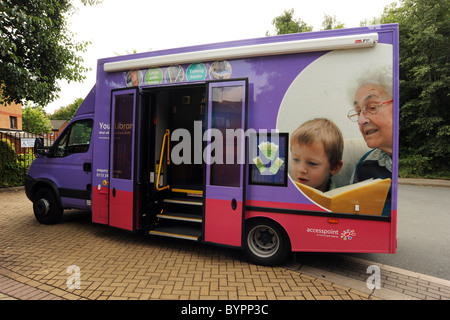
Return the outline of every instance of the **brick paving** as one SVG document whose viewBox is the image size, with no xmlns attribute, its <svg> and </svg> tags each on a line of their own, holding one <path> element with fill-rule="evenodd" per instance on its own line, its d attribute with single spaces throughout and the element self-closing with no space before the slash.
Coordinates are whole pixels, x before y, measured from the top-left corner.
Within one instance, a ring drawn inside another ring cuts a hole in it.
<svg viewBox="0 0 450 320">
<path fill-rule="evenodd" d="M 387 300 L 409 299 L 414 300 L 450 300 L 450 281 L 382 264 L 372 262 L 340 254 L 303 254 L 301 259 L 303 264 L 293 268 L 301 272 L 305 272 L 311 275 L 337 283 L 344 284 L 350 287 Z M 367 288 L 366 282 L 369 276 L 368 267 L 375 265 L 380 268 L 380 289 L 375 289 L 371 290 Z"/>
<path fill-rule="evenodd" d="M 302 263 L 291 259 L 286 265 L 277 267 L 264 267 L 250 264 L 243 260 L 238 250 L 212 246 L 184 240 L 145 236 L 138 233 L 132 233 L 92 223 L 89 212 L 73 210 L 67 211 L 60 223 L 50 226 L 41 225 L 34 218 L 31 205 L 22 188 L 0 191 L 0 300 L 51 300 L 55 299 L 70 300 L 364 300 L 417 299 L 450 299 L 450 282 L 414 274 L 405 275 L 405 272 L 382 265 L 382 290 L 369 290 L 365 282 L 367 278 L 367 262 L 354 259 L 334 258 L 335 263 L 331 266 L 325 256 L 301 255 Z M 79 269 L 79 287 L 73 280 Z M 74 271 L 67 270 L 70 266 L 79 267 Z"/>
</svg>

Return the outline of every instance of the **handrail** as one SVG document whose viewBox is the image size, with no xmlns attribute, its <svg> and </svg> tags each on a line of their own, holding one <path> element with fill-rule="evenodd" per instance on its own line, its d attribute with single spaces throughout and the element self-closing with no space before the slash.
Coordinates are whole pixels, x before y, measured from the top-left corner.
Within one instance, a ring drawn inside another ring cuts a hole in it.
<svg viewBox="0 0 450 320">
<path fill-rule="evenodd" d="M 170 130 L 168 129 L 167 128 L 166 132 L 163 137 L 160 159 L 159 163 L 158 172 L 156 184 L 156 189 L 159 191 L 170 188 L 169 184 L 165 186 L 160 188 L 159 185 L 159 181 L 161 172 L 162 162 L 164 154 L 165 142 L 167 137 L 167 160 L 167 165 L 170 165 Z"/>
</svg>

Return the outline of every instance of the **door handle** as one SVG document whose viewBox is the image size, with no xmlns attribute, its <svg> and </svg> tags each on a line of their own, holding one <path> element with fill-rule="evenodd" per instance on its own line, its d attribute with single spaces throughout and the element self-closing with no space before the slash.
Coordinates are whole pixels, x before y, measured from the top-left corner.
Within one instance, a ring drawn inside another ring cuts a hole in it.
<svg viewBox="0 0 450 320">
<path fill-rule="evenodd" d="M 112 193 L 113 197 L 117 196 L 116 195 L 116 190 L 117 189 L 113 188 Z"/>
<path fill-rule="evenodd" d="M 232 199 L 231 204 L 232 210 L 236 210 L 237 206 L 237 202 L 236 199 Z"/>
<path fill-rule="evenodd" d="M 92 170 L 92 163 L 83 163 L 83 171 L 86 172 L 91 172 Z"/>
</svg>

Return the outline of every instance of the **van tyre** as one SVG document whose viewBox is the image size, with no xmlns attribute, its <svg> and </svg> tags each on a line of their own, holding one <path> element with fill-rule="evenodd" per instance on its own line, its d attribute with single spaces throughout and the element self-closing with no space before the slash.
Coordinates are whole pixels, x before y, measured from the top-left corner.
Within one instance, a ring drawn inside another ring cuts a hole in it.
<svg viewBox="0 0 450 320">
<path fill-rule="evenodd" d="M 45 188 L 37 191 L 34 197 L 33 204 L 33 208 L 34 214 L 38 222 L 48 225 L 57 223 L 61 218 L 63 213 L 63 209 L 59 206 L 55 194 L 49 189 Z"/>
<path fill-rule="evenodd" d="M 291 250 L 290 242 L 284 229 L 278 224 L 271 220 L 265 219 L 255 219 L 246 221 L 246 231 L 244 243 L 244 252 L 246 257 L 250 262 L 261 265 L 270 266 L 278 265 L 285 261 Z"/>
</svg>

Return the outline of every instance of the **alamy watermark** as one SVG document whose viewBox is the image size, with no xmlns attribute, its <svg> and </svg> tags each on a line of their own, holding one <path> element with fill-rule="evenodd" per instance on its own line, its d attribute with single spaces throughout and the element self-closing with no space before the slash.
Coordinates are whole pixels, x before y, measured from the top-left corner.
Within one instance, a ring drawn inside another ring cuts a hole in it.
<svg viewBox="0 0 450 320">
<path fill-rule="evenodd" d="M 372 290 L 381 288 L 381 274 L 380 267 L 376 265 L 370 265 L 367 269 L 366 273 L 371 274 L 366 281 L 366 286 L 367 284 L 368 289 Z"/>
<path fill-rule="evenodd" d="M 245 146 L 244 142 L 246 138 L 258 136 L 262 137 L 270 135 L 272 143 L 276 144 L 279 140 L 278 134 L 278 130 L 271 130 L 261 129 L 257 131 L 253 129 L 244 130 L 240 128 L 236 129 L 225 129 L 209 128 L 203 132 L 202 127 L 202 121 L 194 121 L 194 125 L 193 136 L 187 129 L 181 128 L 174 130 L 171 134 L 171 141 L 179 142 L 172 147 L 171 156 L 171 160 L 175 165 L 182 164 L 200 164 L 204 163 L 209 164 L 245 164 Z M 210 142 L 205 148 L 203 142 Z M 251 148 L 250 153 L 250 158 L 254 153 Z"/>
<path fill-rule="evenodd" d="M 381 289 L 381 271 L 379 266 L 375 265 L 370 265 L 367 269 L 366 273 L 370 275 L 366 281 L 367 288 L 371 290 L 377 289 Z M 79 266 L 75 265 L 70 265 L 67 269 L 67 273 L 71 275 L 67 279 L 66 284 L 68 289 L 72 290 L 81 289 L 81 270 Z"/>
<path fill-rule="evenodd" d="M 69 265 L 67 269 L 67 273 L 71 275 L 67 278 L 66 284 L 68 289 L 73 290 L 82 288 L 81 287 L 81 272 L 80 268 L 76 265 Z"/>
</svg>

